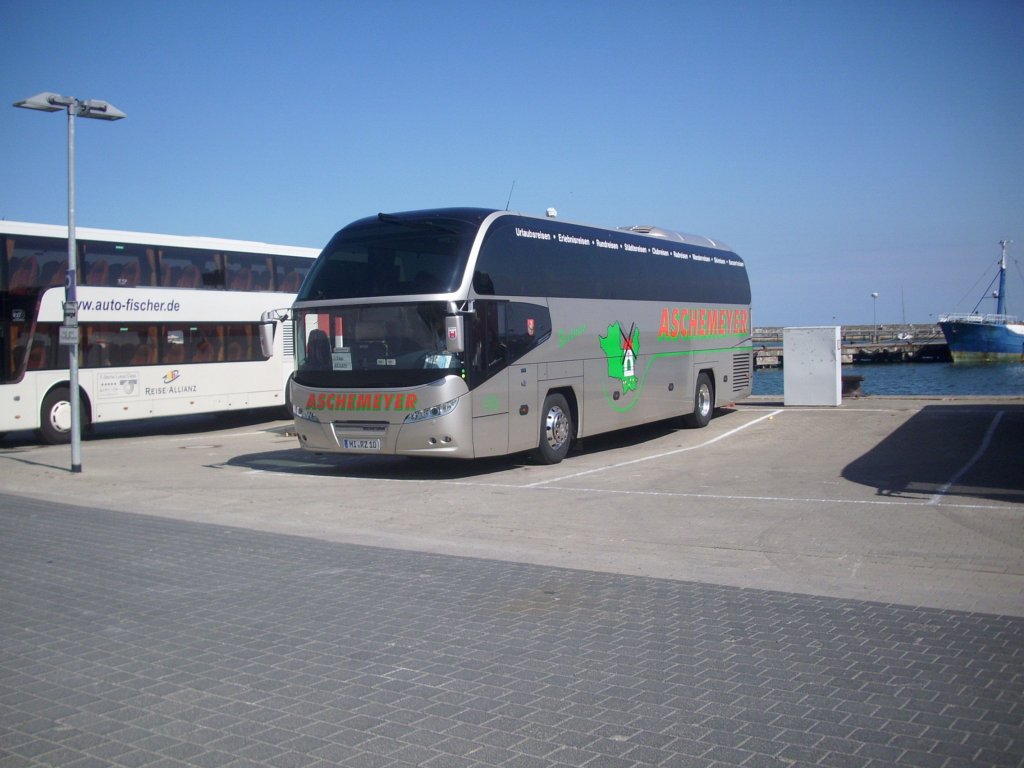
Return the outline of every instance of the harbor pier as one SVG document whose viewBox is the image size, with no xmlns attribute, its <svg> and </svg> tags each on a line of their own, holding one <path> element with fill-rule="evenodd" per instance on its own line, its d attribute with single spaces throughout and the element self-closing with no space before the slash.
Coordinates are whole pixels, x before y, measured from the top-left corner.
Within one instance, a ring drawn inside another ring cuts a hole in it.
<svg viewBox="0 0 1024 768">
<path fill-rule="evenodd" d="M 865 325 L 841 326 L 841 352 L 843 364 L 920 362 L 950 362 L 951 357 L 944 337 L 938 324 L 885 324 L 877 326 Z M 784 366 L 783 327 L 754 327 L 753 342 L 755 357 L 755 368 L 778 368 Z"/>
</svg>

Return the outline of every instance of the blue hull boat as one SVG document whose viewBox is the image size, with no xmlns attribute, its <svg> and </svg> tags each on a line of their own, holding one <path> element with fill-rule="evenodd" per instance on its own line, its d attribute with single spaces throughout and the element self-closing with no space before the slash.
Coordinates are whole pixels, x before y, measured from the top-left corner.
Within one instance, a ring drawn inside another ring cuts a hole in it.
<svg viewBox="0 0 1024 768">
<path fill-rule="evenodd" d="M 1024 363 L 1024 324 L 1015 316 L 1006 314 L 1005 295 L 1006 251 L 1007 240 L 1000 241 L 1002 252 L 998 274 L 997 309 L 996 314 L 951 314 L 940 317 L 939 325 L 945 337 L 954 363 L 1011 362 Z"/>
<path fill-rule="evenodd" d="M 946 339 L 954 363 L 1007 362 L 1024 362 L 1024 324 L 1017 322 L 1016 317 L 1005 315 L 948 315 L 940 320 L 939 324 Z"/>
</svg>

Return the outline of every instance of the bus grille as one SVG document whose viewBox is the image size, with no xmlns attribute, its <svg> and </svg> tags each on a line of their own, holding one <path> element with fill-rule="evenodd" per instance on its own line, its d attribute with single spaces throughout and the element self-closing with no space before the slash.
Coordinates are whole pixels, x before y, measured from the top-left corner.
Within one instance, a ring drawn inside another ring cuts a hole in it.
<svg viewBox="0 0 1024 768">
<path fill-rule="evenodd" d="M 734 393 L 742 391 L 751 386 L 752 364 L 752 353 L 748 352 L 738 354 L 735 354 L 733 360 L 732 387 Z"/>
<path fill-rule="evenodd" d="M 295 353 L 294 344 L 294 326 L 290 321 L 281 322 L 283 349 L 283 355 L 285 358 L 294 357 Z"/>
</svg>

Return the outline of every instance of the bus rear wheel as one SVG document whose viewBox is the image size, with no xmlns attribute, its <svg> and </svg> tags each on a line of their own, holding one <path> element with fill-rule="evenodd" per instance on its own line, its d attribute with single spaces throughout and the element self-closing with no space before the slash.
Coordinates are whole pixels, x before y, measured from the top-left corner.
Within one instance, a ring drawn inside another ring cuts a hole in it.
<svg viewBox="0 0 1024 768">
<path fill-rule="evenodd" d="M 61 386 L 51 390 L 43 400 L 40 412 L 40 427 L 39 431 L 42 438 L 47 444 L 68 444 L 71 439 L 71 411 L 70 392 L 69 388 Z M 88 420 L 88 413 L 84 402 L 80 402 L 82 426 L 83 430 Z"/>
<path fill-rule="evenodd" d="M 546 397 L 542 411 L 541 432 L 538 448 L 535 452 L 535 457 L 545 464 L 557 464 L 565 458 L 569 451 L 574 432 L 571 412 L 564 396 L 560 394 L 551 394 Z"/>
<path fill-rule="evenodd" d="M 701 372 L 697 378 L 694 395 L 693 412 L 684 417 L 684 423 L 690 428 L 701 428 L 707 426 L 712 417 L 714 408 L 714 389 L 710 378 L 707 373 Z"/>
</svg>

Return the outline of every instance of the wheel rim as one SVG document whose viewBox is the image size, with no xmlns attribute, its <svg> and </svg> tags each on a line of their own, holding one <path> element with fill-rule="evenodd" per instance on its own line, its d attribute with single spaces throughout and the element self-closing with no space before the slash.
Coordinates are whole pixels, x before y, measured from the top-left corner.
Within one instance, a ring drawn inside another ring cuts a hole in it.
<svg viewBox="0 0 1024 768">
<path fill-rule="evenodd" d="M 59 401 L 53 405 L 49 412 L 49 425 L 56 431 L 62 433 L 70 432 L 71 426 L 71 404 L 67 401 Z"/>
<path fill-rule="evenodd" d="M 710 388 L 706 386 L 701 386 L 698 391 L 697 398 L 697 408 L 699 413 L 703 418 L 709 415 L 711 411 L 711 395 Z"/>
<path fill-rule="evenodd" d="M 549 447 L 553 450 L 557 451 L 564 445 L 569 438 L 569 420 L 562 408 L 558 406 L 554 406 L 547 413 L 545 421 L 545 438 Z"/>
</svg>

